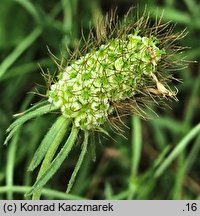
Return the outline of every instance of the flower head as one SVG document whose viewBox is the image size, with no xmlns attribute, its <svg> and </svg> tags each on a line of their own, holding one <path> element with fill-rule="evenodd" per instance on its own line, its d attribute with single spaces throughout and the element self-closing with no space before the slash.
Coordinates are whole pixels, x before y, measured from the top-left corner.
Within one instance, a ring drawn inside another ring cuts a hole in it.
<svg viewBox="0 0 200 216">
<path fill-rule="evenodd" d="M 149 94 L 160 94 L 163 96 L 174 96 L 174 93 L 162 84 L 157 77 L 158 71 L 162 60 L 171 54 L 171 45 L 166 48 L 166 44 L 169 38 L 174 38 L 168 32 L 161 35 L 157 33 L 160 26 L 156 26 L 148 29 L 139 29 L 147 26 L 148 21 L 144 22 L 146 26 L 142 26 L 144 17 L 142 17 L 140 21 L 134 25 L 130 24 L 123 29 L 122 34 L 120 29 L 115 29 L 109 37 L 100 43 L 94 48 L 88 49 L 87 53 L 72 61 L 62 70 L 57 81 L 51 86 L 48 92 L 49 102 L 56 106 L 66 118 L 73 119 L 75 126 L 84 130 L 97 129 L 115 112 L 116 108 L 115 104 L 136 98 L 142 93 Z"/>
<path fill-rule="evenodd" d="M 173 28 L 169 23 L 163 24 L 158 19 L 155 25 L 151 27 L 148 16 L 143 16 L 135 22 L 125 16 L 123 22 L 119 22 L 112 15 L 111 19 L 107 17 L 102 23 L 103 28 L 98 32 L 96 37 L 92 35 L 89 40 L 84 49 L 77 49 L 78 52 L 72 55 L 64 68 L 61 67 L 56 81 L 52 84 L 47 92 L 48 100 L 38 104 L 21 114 L 22 116 L 13 123 L 8 129 L 9 134 L 4 142 L 7 143 L 12 137 L 15 132 L 27 121 L 33 118 L 50 112 L 54 110 L 60 110 L 61 114 L 44 137 L 33 158 L 28 170 L 33 170 L 42 162 L 38 177 L 29 194 L 33 194 L 33 198 L 39 198 L 41 194 L 41 189 L 56 172 L 70 152 L 75 144 L 79 134 L 83 135 L 82 149 L 78 161 L 68 185 L 67 193 L 70 190 L 87 151 L 90 130 L 100 130 L 106 132 L 101 128 L 105 122 L 110 121 L 114 118 L 121 122 L 121 116 L 135 114 L 143 116 L 146 115 L 144 108 L 150 106 L 147 104 L 151 101 L 156 103 L 167 98 L 171 98 L 176 99 L 176 94 L 169 88 L 168 83 L 172 78 L 171 68 L 174 69 L 178 61 L 174 58 L 181 49 L 175 42 L 184 36 L 184 32 L 176 34 L 172 33 Z M 66 133 L 67 129 L 71 131 L 66 141 L 63 145 L 62 140 L 66 138 Z M 60 144 L 62 148 L 58 151 Z M 114 121 L 113 124 L 118 130 Z"/>
<path fill-rule="evenodd" d="M 164 49 L 159 49 L 157 45 L 160 42 L 154 37 L 141 37 L 136 33 L 134 34 L 130 34 L 121 39 L 117 38 L 110 39 L 107 43 L 102 45 L 96 50 L 92 50 L 84 56 L 81 57 L 65 68 L 57 82 L 51 86 L 49 93 L 49 102 L 52 102 L 56 107 L 61 109 L 62 114 L 68 118 L 74 119 L 74 124 L 84 130 L 94 129 L 103 124 L 114 109 L 112 102 L 122 101 L 132 97 L 136 94 L 141 86 L 145 85 L 144 78 L 145 76 L 149 77 L 156 72 L 157 63 L 159 62 L 163 53 L 165 53 Z M 154 55 L 154 60 L 151 59 L 151 55 Z"/>
</svg>

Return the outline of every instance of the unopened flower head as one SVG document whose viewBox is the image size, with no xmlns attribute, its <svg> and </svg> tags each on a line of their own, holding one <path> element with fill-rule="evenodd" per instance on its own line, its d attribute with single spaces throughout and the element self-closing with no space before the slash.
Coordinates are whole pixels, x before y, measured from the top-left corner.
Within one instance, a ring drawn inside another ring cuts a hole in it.
<svg viewBox="0 0 200 216">
<path fill-rule="evenodd" d="M 119 37 L 110 37 L 96 48 L 93 48 L 79 58 L 71 62 L 64 69 L 59 75 L 57 81 L 50 88 L 48 93 L 49 101 L 55 106 L 60 109 L 64 116 L 73 120 L 75 126 L 84 130 L 96 129 L 106 122 L 109 118 L 116 110 L 115 105 L 134 98 L 134 96 L 142 92 L 153 94 L 162 94 L 162 96 L 172 96 L 174 93 L 167 89 L 157 78 L 157 67 L 160 63 L 163 56 L 167 52 L 164 47 L 160 46 L 161 41 L 153 34 L 148 34 L 147 36 L 140 34 L 140 29 L 137 28 L 131 31 L 126 31 Z M 153 82 L 155 86 L 151 86 Z"/>
</svg>

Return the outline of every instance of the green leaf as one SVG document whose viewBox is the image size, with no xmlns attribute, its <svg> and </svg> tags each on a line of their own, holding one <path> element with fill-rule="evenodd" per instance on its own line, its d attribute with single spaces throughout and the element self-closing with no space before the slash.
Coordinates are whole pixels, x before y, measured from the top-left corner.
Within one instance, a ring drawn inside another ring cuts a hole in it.
<svg viewBox="0 0 200 216">
<path fill-rule="evenodd" d="M 18 119 L 13 122 L 9 127 L 7 130 L 7 132 L 10 132 L 5 141 L 4 144 L 7 144 L 10 139 L 11 139 L 14 134 L 18 129 L 18 128 L 22 125 L 27 121 L 35 117 L 40 116 L 44 114 L 46 114 L 52 111 L 57 109 L 58 108 L 54 107 L 50 104 L 48 104 L 31 111 L 27 113 L 26 113 Z"/>
<path fill-rule="evenodd" d="M 41 176 L 35 183 L 32 188 L 26 195 L 27 196 L 29 196 L 41 189 L 47 182 L 56 172 L 59 168 L 70 152 L 72 148 L 75 143 L 79 130 L 74 126 L 73 126 L 70 134 L 66 142 L 51 164 L 45 171 Z"/>
<path fill-rule="evenodd" d="M 39 23 L 40 21 L 40 17 L 41 19 L 40 15 L 37 10 L 35 6 L 34 8 L 34 4 L 31 3 L 31 1 L 23 0 L 14 0 L 23 6 L 27 11 L 28 12 L 32 15 L 32 17 Z"/>
<path fill-rule="evenodd" d="M 42 31 L 40 28 L 41 27 L 37 27 L 25 38 L 19 44 L 4 60 L 0 65 L 0 78 L 2 77 L 7 70 L 19 57 L 26 49 L 28 49 L 40 35 Z"/>
<path fill-rule="evenodd" d="M 155 18 L 160 16 L 161 18 L 163 16 L 163 19 L 164 20 L 169 21 L 167 20 L 172 20 L 174 22 L 178 22 L 176 23 L 188 25 L 191 23 L 191 18 L 188 12 L 183 12 L 183 11 L 168 7 L 167 8 L 159 7 L 156 8 L 156 13 L 153 13 L 154 10 L 155 12 L 155 7 L 154 5 L 150 7 L 149 6 L 149 11 L 153 12 L 150 14 L 155 17 Z M 163 15 L 163 11 L 164 13 L 164 17 Z"/>
<path fill-rule="evenodd" d="M 45 106 L 43 105 L 47 105 L 50 103 L 46 100 L 42 101 L 41 101 L 35 104 L 31 107 L 23 112 L 23 114 L 25 114 L 29 112 L 33 111 L 39 108 L 40 107 Z"/>
<path fill-rule="evenodd" d="M 88 139 L 88 137 L 89 135 L 87 130 L 84 135 L 84 138 L 82 150 L 77 163 L 75 168 L 73 172 L 69 182 L 68 185 L 66 192 L 67 193 L 69 193 L 72 187 L 75 180 L 77 174 L 82 164 L 84 158 L 87 151 Z"/>
<path fill-rule="evenodd" d="M 200 133 L 200 123 L 199 123 L 178 143 L 176 147 L 171 153 L 163 162 L 158 168 L 155 173 L 155 176 L 156 178 L 160 176 L 173 161 L 186 147 L 194 137 Z"/>
<path fill-rule="evenodd" d="M 48 150 L 49 150 L 50 146 L 55 146 L 53 145 L 59 146 L 63 138 L 70 123 L 70 121 L 63 116 L 60 116 L 52 126 L 48 132 L 45 136 L 40 145 L 36 151 L 32 160 L 29 166 L 28 171 L 33 171 L 41 162 Z"/>
<path fill-rule="evenodd" d="M 15 134 L 18 130 L 19 130 L 20 126 L 21 125 L 17 126 L 11 130 L 7 137 L 6 138 L 5 142 L 4 140 L 4 144 L 5 146 L 8 142 Z"/>
</svg>

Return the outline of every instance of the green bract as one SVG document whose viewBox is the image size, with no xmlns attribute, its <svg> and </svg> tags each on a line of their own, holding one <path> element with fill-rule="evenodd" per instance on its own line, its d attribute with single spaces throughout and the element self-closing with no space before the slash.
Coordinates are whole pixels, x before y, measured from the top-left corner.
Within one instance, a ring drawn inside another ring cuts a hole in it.
<svg viewBox="0 0 200 216">
<path fill-rule="evenodd" d="M 63 72 L 59 75 L 59 79 L 56 83 L 52 85 L 48 93 L 49 98 L 49 102 L 53 103 L 56 107 L 61 109 L 62 114 L 67 118 L 74 119 L 75 126 L 84 130 L 95 129 L 104 123 L 113 110 L 112 102 L 122 101 L 135 95 L 140 90 L 141 86 L 145 87 L 144 77 L 151 76 L 156 70 L 156 66 L 165 50 L 163 49 L 159 49 L 157 45 L 160 42 L 154 37 L 141 37 L 137 33 L 127 35 L 123 38 L 110 39 L 107 43 L 100 46 L 97 50 L 93 50 L 72 63 L 71 65 L 67 66 Z"/>
</svg>

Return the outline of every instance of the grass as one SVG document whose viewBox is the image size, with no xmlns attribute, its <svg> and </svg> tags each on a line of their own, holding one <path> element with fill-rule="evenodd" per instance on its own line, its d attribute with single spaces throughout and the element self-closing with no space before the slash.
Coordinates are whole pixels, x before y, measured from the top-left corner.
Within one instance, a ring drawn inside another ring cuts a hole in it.
<svg viewBox="0 0 200 216">
<path fill-rule="evenodd" d="M 199 116 L 200 104 L 200 66 L 198 62 L 200 58 L 200 46 L 199 42 L 200 30 L 200 5 L 194 0 L 166 0 L 159 4 L 148 1 L 148 8 L 152 11 L 151 18 L 155 19 L 156 13 L 160 13 L 164 10 L 164 20 L 176 23 L 175 32 L 187 27 L 188 35 L 181 41 L 181 45 L 191 47 L 185 53 L 187 59 L 198 63 L 190 63 L 189 67 L 173 73 L 183 82 L 178 83 L 178 102 L 169 102 L 170 108 L 161 109 L 155 108 L 159 116 L 146 121 L 134 116 L 125 122 L 131 129 L 125 128 L 126 139 L 112 132 L 109 128 L 112 138 L 95 136 L 94 140 L 90 140 L 87 153 L 70 194 L 65 193 L 66 187 L 81 151 L 80 143 L 78 142 L 71 155 L 64 162 L 56 176 L 52 178 L 42 191 L 42 199 L 187 199 L 200 199 L 200 159 L 199 155 L 200 147 L 200 120 Z M 15 0 L 11 1 L 4 0 L 0 2 L 0 93 L 1 98 L 0 105 L 0 199 L 30 199 L 24 196 L 30 189 L 36 178 L 37 170 L 33 172 L 26 171 L 43 136 L 52 126 L 55 116 L 48 114 L 44 117 L 38 118 L 26 123 L 7 145 L 3 146 L 6 130 L 13 121 L 13 114 L 22 112 L 41 99 L 40 95 L 28 93 L 33 92 L 37 86 L 40 92 L 45 93 L 45 84 L 38 65 L 39 63 L 45 72 L 49 71 L 52 75 L 56 73 L 56 67 L 49 56 L 47 46 L 56 57 L 60 58 L 64 53 L 64 48 L 66 43 L 71 49 L 75 48 L 82 32 L 87 35 L 91 26 L 95 26 L 97 22 L 97 14 L 101 16 L 115 5 L 120 6 L 118 11 L 120 16 L 128 10 L 133 1 L 107 1 L 88 0 L 87 5 L 83 4 L 82 0 L 64 0 L 56 1 L 50 0 L 47 6 L 43 0 L 30 1 L 24 0 Z M 95 163 L 92 151 L 96 148 L 96 158 Z M 145 5 L 146 1 L 134 1 L 135 6 L 138 2 Z M 14 10 L 17 18 L 11 18 Z"/>
</svg>

